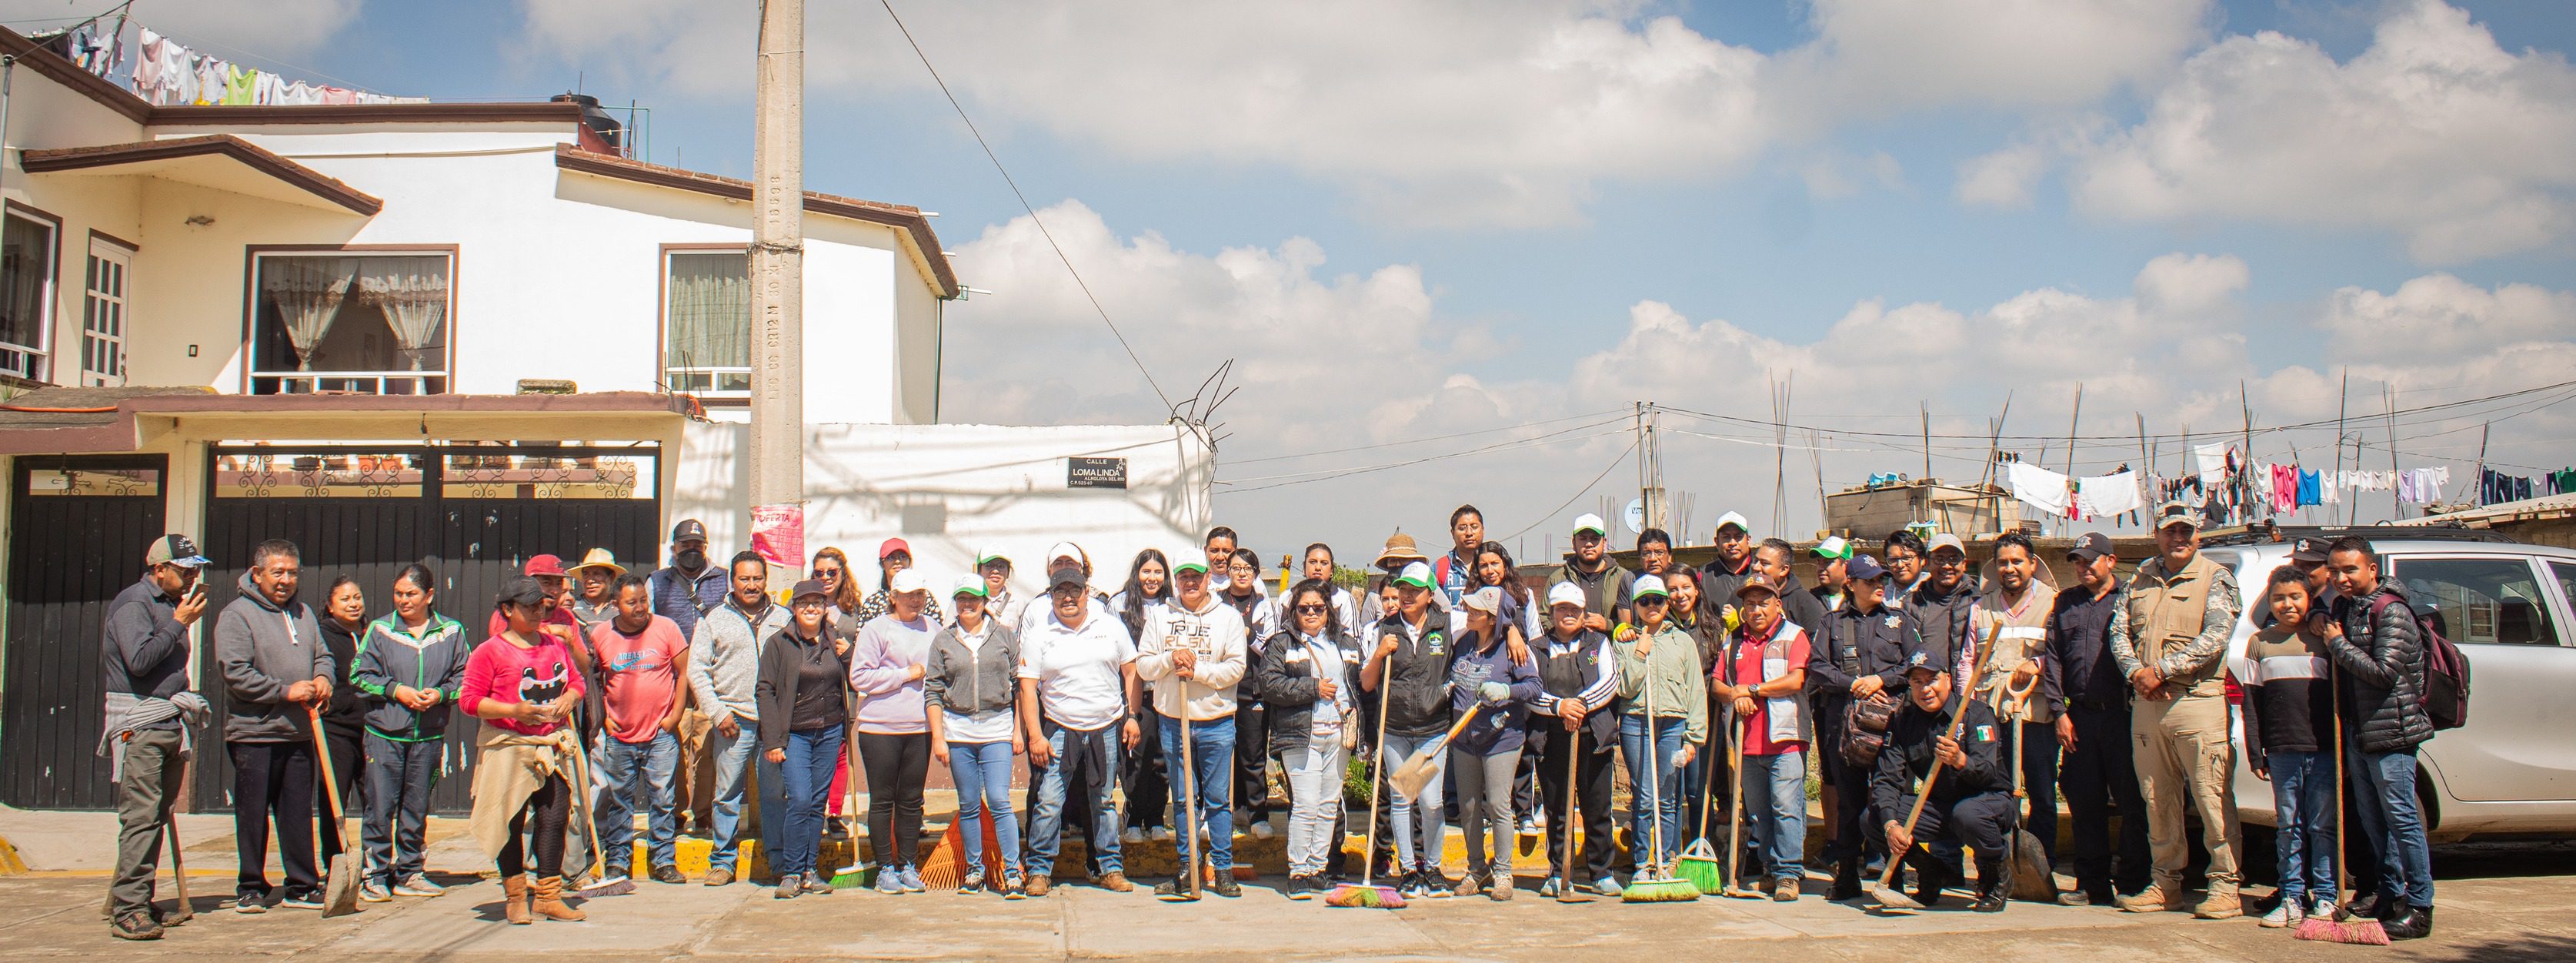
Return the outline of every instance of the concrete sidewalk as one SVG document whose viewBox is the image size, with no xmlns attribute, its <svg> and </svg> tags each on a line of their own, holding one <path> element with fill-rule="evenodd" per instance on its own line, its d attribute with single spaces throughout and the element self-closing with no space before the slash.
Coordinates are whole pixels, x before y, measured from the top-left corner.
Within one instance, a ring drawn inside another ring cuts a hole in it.
<svg viewBox="0 0 2576 963">
<path fill-rule="evenodd" d="M 1910 917 L 1881 917 L 1812 897 L 1791 905 L 1711 899 L 1682 905 L 1554 904 L 1526 890 L 1511 904 L 1477 898 L 1426 900 L 1400 911 L 1349 910 L 1284 900 L 1266 885 L 1248 886 L 1244 898 L 1177 905 L 1075 885 L 1044 899 L 1017 901 L 942 893 L 892 897 L 857 892 L 781 901 L 746 883 L 719 889 L 645 883 L 635 895 L 587 901 L 590 921 L 513 927 L 498 922 L 497 883 L 468 880 L 443 897 L 369 905 L 358 915 L 326 920 L 311 912 L 229 913 L 213 895 L 197 898 L 198 918 L 155 943 L 112 940 L 96 913 L 102 879 L 35 876 L 0 879 L 0 899 L 12 907 L 11 956 L 154 958 L 301 955 L 327 959 L 497 961 L 556 956 L 760 961 L 826 958 L 1030 959 L 1121 958 L 1310 960 L 1368 958 L 1624 961 L 1777 957 L 1870 962 L 2043 960 L 2055 963 L 2217 960 L 2281 963 L 2314 960 L 2564 960 L 2576 958 L 2576 880 L 2518 874 L 2568 869 L 2568 850 L 2559 848 L 2484 867 L 2448 853 L 2436 861 L 2442 879 L 2436 938 L 2381 950 L 2299 942 L 2247 919 L 2203 923 L 2178 913 L 2149 916 L 2018 903 L 2001 914 L 1973 914 L 1955 896 L 1941 909 Z"/>
</svg>

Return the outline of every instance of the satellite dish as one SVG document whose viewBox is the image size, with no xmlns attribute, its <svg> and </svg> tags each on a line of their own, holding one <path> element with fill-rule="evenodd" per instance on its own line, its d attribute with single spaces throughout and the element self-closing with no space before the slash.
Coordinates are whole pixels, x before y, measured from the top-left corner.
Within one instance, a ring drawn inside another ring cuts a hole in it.
<svg viewBox="0 0 2576 963">
<path fill-rule="evenodd" d="M 1629 501 L 1623 510 L 1623 524 L 1632 535 L 1642 534 L 1644 527 L 1645 512 L 1643 499 L 1639 498 Z"/>
</svg>

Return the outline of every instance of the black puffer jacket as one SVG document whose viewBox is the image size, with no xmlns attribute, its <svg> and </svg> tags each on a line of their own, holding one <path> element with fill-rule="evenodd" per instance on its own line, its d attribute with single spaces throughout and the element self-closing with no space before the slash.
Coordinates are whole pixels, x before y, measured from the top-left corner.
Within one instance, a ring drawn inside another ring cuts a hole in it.
<svg viewBox="0 0 2576 963">
<path fill-rule="evenodd" d="M 2392 584 L 2384 582 L 2371 596 L 2359 599 L 2340 598 L 2334 601 L 2334 615 L 2344 634 L 2328 638 L 2329 655 L 2341 680 L 2338 705 L 2355 729 L 2363 751 L 2378 753 L 2406 751 L 2433 737 L 2433 724 L 2423 708 L 2421 696 L 2425 669 L 2423 642 L 2412 606 Z M 2372 620 L 2371 609 L 2384 595 L 2395 599 Z"/>
</svg>

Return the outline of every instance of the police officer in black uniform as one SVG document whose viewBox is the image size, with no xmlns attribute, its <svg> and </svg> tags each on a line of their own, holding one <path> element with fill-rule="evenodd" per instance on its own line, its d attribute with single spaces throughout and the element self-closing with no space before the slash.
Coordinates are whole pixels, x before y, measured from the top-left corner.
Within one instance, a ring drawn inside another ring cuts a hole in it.
<svg viewBox="0 0 2576 963">
<path fill-rule="evenodd" d="M 1942 887 L 1964 881 L 1923 845 L 1943 842 L 1975 848 L 1977 869 L 1976 912 L 1997 912 L 2005 907 L 2003 853 L 2014 827 L 2009 768 L 2001 748 L 2002 731 L 1992 710 L 1978 699 L 1952 699 L 1954 680 L 1947 656 L 1928 647 L 1907 657 L 1907 704 L 1894 721 L 1871 782 L 1869 818 L 1865 827 L 1873 842 L 1882 844 L 1915 869 L 1921 882 L 1916 895 L 1925 906 L 1935 905 Z M 1942 767 L 1910 835 L 1904 825 L 1914 806 L 1920 781 L 1932 772 L 1936 758 Z"/>
<path fill-rule="evenodd" d="M 1860 825 L 1868 799 L 1870 769 L 1844 761 L 1841 750 L 1847 734 L 1846 713 L 1856 699 L 1900 699 L 1907 683 L 1901 668 L 1911 652 L 1920 651 L 1924 641 L 1910 616 L 1888 603 L 1889 573 L 1874 556 L 1861 555 L 1848 562 L 1845 605 L 1830 616 L 1815 637 L 1822 642 L 1812 648 L 1807 678 L 1824 783 L 1836 796 L 1836 820 L 1828 855 L 1836 861 L 1836 875 L 1829 899 L 1850 900 L 1861 896 L 1860 872 L 1865 850 Z"/>
</svg>

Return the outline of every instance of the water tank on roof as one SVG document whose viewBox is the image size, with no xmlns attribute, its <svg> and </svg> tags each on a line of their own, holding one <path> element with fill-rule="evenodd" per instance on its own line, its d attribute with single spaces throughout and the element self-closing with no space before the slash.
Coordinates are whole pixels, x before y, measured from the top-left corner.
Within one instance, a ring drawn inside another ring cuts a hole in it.
<svg viewBox="0 0 2576 963">
<path fill-rule="evenodd" d="M 551 102 L 576 104 L 581 107 L 586 131 L 598 140 L 605 153 L 622 153 L 623 124 L 603 108 L 595 97 L 576 93 L 566 93 L 552 97 Z"/>
</svg>

